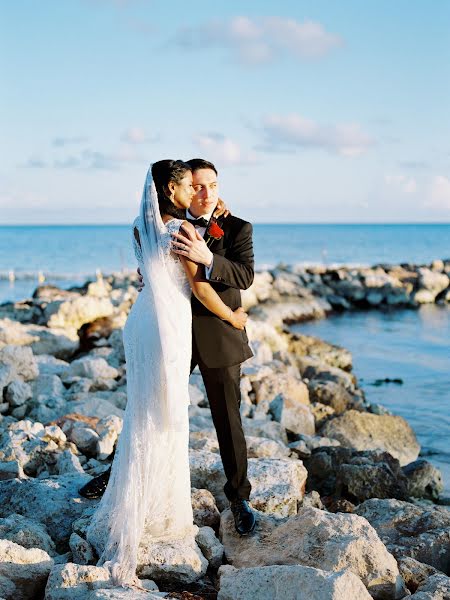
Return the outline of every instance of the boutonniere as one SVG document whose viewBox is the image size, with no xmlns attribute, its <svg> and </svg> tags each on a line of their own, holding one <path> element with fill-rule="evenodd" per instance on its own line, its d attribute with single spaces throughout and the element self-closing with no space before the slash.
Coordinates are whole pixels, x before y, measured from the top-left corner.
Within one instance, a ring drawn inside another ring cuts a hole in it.
<svg viewBox="0 0 450 600">
<path fill-rule="evenodd" d="M 219 240 L 224 236 L 224 232 L 222 229 L 215 220 L 211 220 L 206 232 L 207 236 L 208 236 L 207 245 L 211 243 L 212 245 L 213 240 Z"/>
</svg>

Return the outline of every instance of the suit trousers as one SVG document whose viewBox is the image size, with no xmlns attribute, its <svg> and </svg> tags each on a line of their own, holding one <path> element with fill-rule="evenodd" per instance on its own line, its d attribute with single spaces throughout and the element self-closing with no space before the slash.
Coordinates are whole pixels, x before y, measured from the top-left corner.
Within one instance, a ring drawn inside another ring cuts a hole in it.
<svg viewBox="0 0 450 600">
<path fill-rule="evenodd" d="M 251 484 L 247 477 L 247 448 L 241 420 L 240 409 L 241 398 L 240 391 L 240 364 L 229 367 L 213 368 L 207 367 L 200 357 L 194 341 L 193 346 L 191 365 L 191 373 L 198 364 L 203 379 L 219 444 L 219 448 L 224 470 L 227 480 L 223 488 L 226 496 L 229 501 L 239 498 L 249 500 L 251 489 Z"/>
</svg>

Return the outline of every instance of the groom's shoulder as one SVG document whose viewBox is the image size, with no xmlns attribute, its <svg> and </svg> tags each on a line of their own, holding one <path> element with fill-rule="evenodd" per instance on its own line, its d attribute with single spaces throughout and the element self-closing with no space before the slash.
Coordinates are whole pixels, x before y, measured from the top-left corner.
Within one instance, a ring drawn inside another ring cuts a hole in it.
<svg viewBox="0 0 450 600">
<path fill-rule="evenodd" d="M 252 233 L 253 227 L 251 223 L 240 218 L 231 214 L 225 217 L 223 221 L 223 225 L 233 231 L 238 232 L 242 230 L 248 231 L 249 235 Z"/>
</svg>

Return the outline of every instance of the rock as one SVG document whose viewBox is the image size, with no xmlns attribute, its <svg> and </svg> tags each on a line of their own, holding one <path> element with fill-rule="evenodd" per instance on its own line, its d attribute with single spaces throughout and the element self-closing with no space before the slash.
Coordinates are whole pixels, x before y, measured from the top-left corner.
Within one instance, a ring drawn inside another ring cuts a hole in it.
<svg viewBox="0 0 450 600">
<path fill-rule="evenodd" d="M 431 575 L 439 574 L 439 572 L 433 567 L 420 562 L 410 557 L 404 557 L 397 559 L 400 573 L 409 591 L 412 593 L 416 592 L 418 587 L 425 583 Z"/>
<path fill-rule="evenodd" d="M 450 578 L 440 574 L 436 574 L 429 577 L 427 581 L 419 587 L 416 593 L 411 596 L 411 600 L 448 600 L 450 597 Z"/>
<path fill-rule="evenodd" d="M 223 546 L 216 536 L 214 531 L 211 527 L 205 526 L 200 528 L 196 537 L 196 541 L 206 559 L 208 560 L 210 566 L 215 569 L 218 569 L 222 563 L 224 550 Z"/>
<path fill-rule="evenodd" d="M 116 405 L 100 396 L 98 392 L 97 394 L 85 394 L 82 400 L 72 401 L 68 404 L 69 411 L 65 411 L 84 415 L 90 417 L 94 417 L 101 418 L 113 415 L 123 418 L 124 414 L 124 410 L 120 409 Z"/>
<path fill-rule="evenodd" d="M 3 580 L 1 585 L 4 594 L 4 579 L 9 580 L 14 586 L 9 588 L 9 592 L 6 596 L 7 600 L 31 600 L 42 597 L 48 575 L 53 565 L 53 561 L 49 555 L 44 551 L 37 548 L 27 549 L 15 543 L 8 540 L 0 540 L 0 576 Z"/>
<path fill-rule="evenodd" d="M 35 355 L 51 355 L 57 359 L 62 359 L 67 360 L 71 358 L 78 349 L 79 343 L 72 330 L 68 336 L 67 330 L 63 328 L 52 328 L 35 325 L 31 325 L 27 327 L 29 332 L 36 338 L 31 344 L 31 348 Z"/>
<path fill-rule="evenodd" d="M 275 565 L 237 569 L 230 565 L 224 565 L 219 569 L 220 581 L 220 589 L 217 599 L 222 600 L 321 600 L 371 600 L 371 596 L 359 578 L 349 571 L 334 573 L 302 565 Z"/>
<path fill-rule="evenodd" d="M 66 330 L 70 334 L 74 335 L 82 325 L 94 321 L 97 317 L 109 316 L 114 312 L 114 308 L 109 298 L 96 298 L 92 296 L 78 296 L 73 299 L 65 301 L 57 301 L 51 302 L 45 307 L 44 314 L 45 324 L 50 328 L 56 328 Z"/>
<path fill-rule="evenodd" d="M 194 522 L 199 528 L 206 526 L 213 528 L 218 528 L 220 521 L 220 514 L 215 502 L 214 497 L 209 490 L 203 489 L 191 488 L 191 501 L 193 510 Z"/>
<path fill-rule="evenodd" d="M 352 447 L 358 450 L 373 450 L 377 449 L 386 451 L 399 460 L 401 465 L 405 465 L 417 459 L 420 448 L 415 435 L 408 423 L 401 416 L 377 415 L 350 410 L 344 414 L 327 422 L 321 431 L 322 435 L 337 439 L 346 447 Z"/>
<path fill-rule="evenodd" d="M 63 360 L 56 358 L 52 355 L 43 354 L 36 356 L 36 361 L 38 365 L 40 375 L 56 375 L 60 377 L 65 370 L 69 367 L 69 363 Z"/>
<path fill-rule="evenodd" d="M 69 538 L 69 544 L 71 552 L 72 552 L 73 560 L 76 564 L 87 565 L 87 564 L 95 562 L 95 554 L 93 549 L 91 545 L 83 538 L 76 533 L 74 531 Z"/>
<path fill-rule="evenodd" d="M 75 423 L 71 429 L 69 438 L 84 455 L 96 455 L 97 444 L 100 439 L 96 431 L 86 426 L 81 422 Z"/>
<path fill-rule="evenodd" d="M 56 554 L 55 544 L 49 535 L 45 526 L 19 514 L 12 514 L 7 517 L 0 519 L 0 539 L 9 540 L 27 549 L 38 548 L 46 552 L 48 555 L 53 556 Z"/>
<path fill-rule="evenodd" d="M 297 357 L 304 356 L 310 357 L 322 361 L 327 365 L 348 371 L 352 370 L 352 355 L 348 350 L 339 346 L 331 344 L 315 337 L 299 334 L 291 334 L 289 342 L 289 351 L 295 354 Z"/>
<path fill-rule="evenodd" d="M 388 549 L 395 557 L 399 558 L 408 556 L 420 562 L 430 565 L 447 574 L 449 573 L 450 557 L 450 512 L 444 507 L 431 506 L 424 508 L 407 502 L 390 499 L 370 499 L 361 504 L 356 508 L 355 512 L 367 519 L 376 530 Z"/>
<path fill-rule="evenodd" d="M 91 596 L 91 590 L 102 589 L 112 587 L 110 576 L 108 570 L 102 567 L 83 565 L 78 565 L 70 562 L 65 564 L 55 564 L 51 571 L 45 589 L 45 600 L 88 600 Z"/>
<path fill-rule="evenodd" d="M 204 557 L 191 534 L 187 534 L 184 538 L 173 540 L 156 541 L 143 537 L 138 550 L 138 559 L 137 574 L 143 577 L 153 579 L 159 582 L 175 582 L 187 584 L 197 580 L 205 574 L 209 563 Z"/>
<path fill-rule="evenodd" d="M 356 379 L 354 375 L 342 369 L 328 365 L 326 362 L 314 358 L 306 357 L 299 357 L 297 360 L 298 365 L 303 378 L 307 378 L 309 381 L 316 380 L 324 382 L 330 381 L 338 384 L 350 392 L 354 391 L 356 387 Z"/>
<path fill-rule="evenodd" d="M 251 504 L 256 509 L 264 512 L 275 513 L 281 516 L 285 516 L 297 513 L 297 505 L 302 500 L 305 488 L 307 473 L 300 460 L 259 458 L 260 459 L 250 459 L 248 461 L 248 477 L 252 486 Z M 229 503 L 223 491 L 223 487 L 226 481 L 220 456 L 212 452 L 190 450 L 191 484 L 196 487 L 209 489 L 213 495 L 220 510 L 228 507 Z"/>
<path fill-rule="evenodd" d="M 278 394 L 270 404 L 269 409 L 275 421 L 279 422 L 284 428 L 296 434 L 303 434 L 314 435 L 315 431 L 315 420 L 310 408 L 282 394 Z"/>
<path fill-rule="evenodd" d="M 23 470 L 22 466 L 18 460 L 15 459 L 7 461 L 0 461 L 0 481 L 7 480 L 7 479 L 24 478 L 26 477 Z"/>
<path fill-rule="evenodd" d="M 63 381 L 67 378 L 76 376 L 88 378 L 93 380 L 100 379 L 115 379 L 119 374 L 118 370 L 112 367 L 102 358 L 94 358 L 87 356 L 72 362 L 67 370 L 63 374 Z"/>
<path fill-rule="evenodd" d="M 6 392 L 5 397 L 7 401 L 11 407 L 16 407 L 20 406 L 25 403 L 32 397 L 32 389 L 30 385 L 20 380 L 15 380 L 10 383 L 7 388 Z"/>
<path fill-rule="evenodd" d="M 225 555 L 229 563 L 238 568 L 272 565 L 303 565 L 335 572 L 347 569 L 360 578 L 373 597 L 383 599 L 402 598 L 406 591 L 394 557 L 388 552 L 375 531 L 366 520 L 351 514 L 333 514 L 314 508 L 300 508 L 298 515 L 283 519 L 279 519 L 259 513 L 255 530 L 251 537 L 242 538 L 234 531 L 234 520 L 230 510 L 224 511 L 221 516 L 220 536 L 225 549 Z"/>
<path fill-rule="evenodd" d="M 265 419 L 255 419 L 243 417 L 242 420 L 243 429 L 246 436 L 262 437 L 282 442 L 286 444 L 288 443 L 287 435 L 285 430 L 280 423 L 273 421 L 269 421 Z"/>
<path fill-rule="evenodd" d="M 42 395 L 52 397 L 62 397 L 66 390 L 59 376 L 54 374 L 47 374 L 41 375 L 41 374 L 33 381 L 32 388 L 34 397 L 38 397 Z"/>
<path fill-rule="evenodd" d="M 407 499 L 407 481 L 401 470 L 399 462 L 388 453 L 377 451 L 356 451 L 350 448 L 338 447 L 324 447 L 313 451 L 310 458 L 305 459 L 305 466 L 308 471 L 308 489 L 314 489 L 326 496 L 341 497 L 356 503 L 375 497 L 380 498 L 392 498 Z"/>
<path fill-rule="evenodd" d="M 0 349 L 0 365 L 12 367 L 13 375 L 8 383 L 14 379 L 19 378 L 23 379 L 25 381 L 29 381 L 34 379 L 38 376 L 39 372 L 37 364 L 31 348 L 24 346 L 14 346 L 10 345 Z"/>
<path fill-rule="evenodd" d="M 79 473 L 84 473 L 84 470 L 77 455 L 73 454 L 70 450 L 66 449 L 58 456 L 57 463 L 58 473 L 59 475 Z"/>
<path fill-rule="evenodd" d="M 352 405 L 352 396 L 344 387 L 333 381 L 327 381 L 313 380 L 308 383 L 308 387 L 310 395 L 310 400 L 313 402 L 319 402 L 322 404 L 332 407 L 337 415 L 341 414 L 346 411 L 348 407 Z"/>
<path fill-rule="evenodd" d="M 251 436 L 246 436 L 247 452 L 248 458 L 288 458 L 292 452 L 282 443 L 274 440 Z"/>
<path fill-rule="evenodd" d="M 109 415 L 99 420 L 96 427 L 96 430 L 99 435 L 96 446 L 96 453 L 99 460 L 105 460 L 113 452 L 115 444 L 122 430 L 123 423 L 123 419 L 115 415 Z"/>
<path fill-rule="evenodd" d="M 410 496 L 427 498 L 433 500 L 437 500 L 444 489 L 443 479 L 440 470 L 426 460 L 420 459 L 404 466 L 402 470 L 407 479 L 408 493 Z"/>
<path fill-rule="evenodd" d="M 56 544 L 58 551 L 66 551 L 71 531 L 71 523 L 82 514 L 86 507 L 90 505 L 90 501 L 79 496 L 78 490 L 90 479 L 88 475 L 74 474 L 69 474 L 54 478 L 21 480 L 17 479 L 0 482 L 0 517 L 6 517 L 13 513 L 17 513 L 45 525 L 49 534 Z"/>
</svg>

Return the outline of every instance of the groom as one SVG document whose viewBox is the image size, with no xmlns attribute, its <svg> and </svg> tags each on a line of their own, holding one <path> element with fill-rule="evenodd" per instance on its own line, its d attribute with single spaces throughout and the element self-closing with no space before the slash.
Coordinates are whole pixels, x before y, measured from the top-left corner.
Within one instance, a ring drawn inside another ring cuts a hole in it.
<svg viewBox="0 0 450 600">
<path fill-rule="evenodd" d="M 256 519 L 248 503 L 251 487 L 247 474 L 247 448 L 240 415 L 240 364 L 252 356 L 245 330 L 238 330 L 209 311 L 192 295 L 192 350 L 191 373 L 197 365 L 202 375 L 219 444 L 219 448 L 226 477 L 224 492 L 230 503 L 237 532 L 242 535 L 250 533 L 255 527 Z M 202 159 L 193 159 L 187 162 L 192 168 L 195 196 L 185 218 L 196 227 L 196 237 L 190 237 L 174 234 L 173 251 L 205 266 L 205 279 L 209 281 L 222 300 L 233 310 L 241 306 L 240 289 L 246 289 L 252 284 L 254 275 L 254 262 L 252 238 L 252 225 L 232 215 L 215 219 L 213 215 L 219 198 L 216 167 L 210 162 Z M 100 496 L 106 487 L 110 470 L 92 480 L 80 490 L 81 494 L 91 498 Z M 139 273 L 140 291 L 144 284 Z"/>
</svg>

